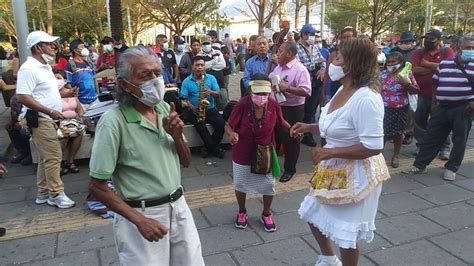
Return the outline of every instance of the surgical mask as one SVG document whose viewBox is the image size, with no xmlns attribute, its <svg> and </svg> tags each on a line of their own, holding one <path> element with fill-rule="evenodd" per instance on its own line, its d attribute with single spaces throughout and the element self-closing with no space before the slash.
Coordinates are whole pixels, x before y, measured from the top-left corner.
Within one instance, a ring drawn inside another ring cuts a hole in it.
<svg viewBox="0 0 474 266">
<path fill-rule="evenodd" d="M 309 45 L 313 45 L 315 41 L 315 36 L 309 36 L 307 42 Z"/>
<path fill-rule="evenodd" d="M 104 48 L 104 52 L 108 53 L 112 52 L 113 48 L 111 44 L 106 44 L 105 46 L 104 44 L 103 50 Z"/>
<path fill-rule="evenodd" d="M 163 44 L 163 50 L 165 51 L 169 50 L 169 44 L 170 43 L 166 42 L 164 43 Z"/>
<path fill-rule="evenodd" d="M 253 103 L 258 106 L 261 107 L 265 105 L 268 101 L 268 95 L 259 95 L 251 94 L 251 98 Z"/>
<path fill-rule="evenodd" d="M 474 62 L 474 50 L 462 50 L 462 52 L 461 57 L 464 62 Z"/>
<path fill-rule="evenodd" d="M 317 45 L 316 43 L 316 47 L 320 50 L 323 48 L 322 43 L 318 43 Z"/>
<path fill-rule="evenodd" d="M 212 51 L 212 48 L 210 44 L 205 44 L 207 45 L 203 45 L 202 48 L 203 52 L 208 53 Z"/>
<path fill-rule="evenodd" d="M 88 57 L 90 53 L 88 49 L 87 48 L 83 48 L 81 51 L 81 56 L 84 57 Z"/>
<path fill-rule="evenodd" d="M 139 101 L 149 107 L 153 107 L 157 104 L 163 99 L 165 92 L 165 87 L 164 80 L 162 76 L 155 78 L 148 81 L 144 83 L 139 86 L 137 86 L 127 81 L 130 84 L 135 87 L 139 88 L 142 92 L 142 97 L 137 99 L 139 100 Z"/>
<path fill-rule="evenodd" d="M 397 65 L 387 66 L 387 70 L 391 73 L 393 73 L 397 71 L 401 66 L 401 64 L 395 64 Z"/>
<path fill-rule="evenodd" d="M 48 63 L 52 62 L 54 59 L 54 57 L 48 54 L 45 54 L 41 48 L 42 47 L 37 46 L 40 48 L 41 54 L 42 57 L 45 62 Z"/>
<path fill-rule="evenodd" d="M 62 89 L 66 83 L 65 80 L 61 79 L 57 79 L 58 90 Z"/>
<path fill-rule="evenodd" d="M 343 67 L 342 66 L 338 66 L 331 63 L 329 67 L 328 72 L 329 76 L 332 81 L 337 81 L 341 79 L 347 75 L 347 73 L 344 73 Z"/>
<path fill-rule="evenodd" d="M 410 50 L 412 45 L 410 44 L 400 44 L 400 48 L 403 52 L 404 51 Z"/>
<path fill-rule="evenodd" d="M 177 46 L 177 50 L 181 52 L 183 52 L 185 48 L 185 44 L 178 44 Z"/>
<path fill-rule="evenodd" d="M 121 49 L 122 48 L 122 44 L 117 45 L 113 46 L 117 49 Z"/>
</svg>

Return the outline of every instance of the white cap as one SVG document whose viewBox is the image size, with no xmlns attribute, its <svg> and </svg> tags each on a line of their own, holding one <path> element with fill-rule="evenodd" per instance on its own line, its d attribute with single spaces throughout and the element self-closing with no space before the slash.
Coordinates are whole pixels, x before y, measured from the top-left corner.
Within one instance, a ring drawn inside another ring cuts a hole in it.
<svg viewBox="0 0 474 266">
<path fill-rule="evenodd" d="M 249 83 L 252 93 L 271 93 L 271 82 L 266 80 L 251 80 Z"/>
<path fill-rule="evenodd" d="M 34 31 L 30 33 L 29 32 L 26 43 L 28 47 L 28 48 L 32 48 L 35 45 L 41 42 L 44 42 L 49 43 L 57 41 L 60 38 L 57 36 L 52 36 L 47 33 L 43 31 Z"/>
</svg>

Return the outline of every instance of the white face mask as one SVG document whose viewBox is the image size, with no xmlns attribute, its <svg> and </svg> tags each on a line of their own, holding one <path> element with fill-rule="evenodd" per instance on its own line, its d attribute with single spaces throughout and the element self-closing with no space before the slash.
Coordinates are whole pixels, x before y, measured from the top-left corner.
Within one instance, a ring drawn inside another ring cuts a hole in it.
<svg viewBox="0 0 474 266">
<path fill-rule="evenodd" d="M 54 59 L 54 57 L 48 54 L 44 53 L 42 49 L 41 48 L 42 47 L 37 46 L 40 48 L 42 55 L 41 53 L 41 55 L 43 59 L 46 63 L 49 63 L 53 61 Z"/>
<path fill-rule="evenodd" d="M 387 70 L 391 73 L 393 73 L 397 71 L 401 66 L 401 64 L 395 64 L 397 65 L 387 66 Z"/>
<path fill-rule="evenodd" d="M 328 72 L 329 76 L 332 81 L 337 81 L 341 79 L 347 75 L 347 73 L 344 73 L 343 67 L 342 66 L 338 66 L 331 63 L 329 67 Z"/>
<path fill-rule="evenodd" d="M 81 51 L 81 56 L 84 57 L 88 57 L 90 53 L 88 49 L 87 48 L 83 48 Z"/>
<path fill-rule="evenodd" d="M 315 38 L 317 37 L 313 36 L 308 36 L 308 38 L 307 42 L 309 45 L 313 45 L 315 42 Z"/>
<path fill-rule="evenodd" d="M 322 43 L 318 43 L 317 45 L 316 43 L 316 47 L 320 50 L 323 48 Z"/>
<path fill-rule="evenodd" d="M 105 46 L 104 44 L 103 50 L 104 48 L 104 52 L 108 53 L 112 52 L 113 48 L 111 44 L 106 44 Z"/>
<path fill-rule="evenodd" d="M 58 87 L 59 90 L 63 88 L 66 83 L 65 80 L 61 79 L 57 79 L 57 83 Z"/>
<path fill-rule="evenodd" d="M 163 50 L 166 51 L 169 49 L 169 44 L 170 43 L 166 42 L 164 43 L 163 44 Z"/>
<path fill-rule="evenodd" d="M 117 45 L 113 46 L 117 49 L 121 49 L 122 48 L 122 44 Z"/>
<path fill-rule="evenodd" d="M 207 53 L 211 52 L 212 48 L 210 44 L 205 44 L 207 45 L 203 45 L 202 48 L 203 52 Z"/>
<path fill-rule="evenodd" d="M 153 107 L 157 104 L 163 99 L 165 92 L 165 87 L 164 80 L 162 76 L 161 76 L 154 79 L 152 79 L 144 83 L 139 86 L 137 86 L 127 81 L 130 84 L 138 88 L 142 91 L 143 96 L 140 98 L 138 98 L 139 101 L 149 107 Z"/>
</svg>

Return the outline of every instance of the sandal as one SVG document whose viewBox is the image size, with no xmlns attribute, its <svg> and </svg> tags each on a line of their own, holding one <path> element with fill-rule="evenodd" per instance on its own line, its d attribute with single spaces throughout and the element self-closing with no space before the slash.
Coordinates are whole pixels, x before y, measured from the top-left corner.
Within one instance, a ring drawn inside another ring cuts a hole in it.
<svg viewBox="0 0 474 266">
<path fill-rule="evenodd" d="M 69 172 L 74 173 L 78 173 L 80 171 L 78 167 L 76 166 L 74 162 L 70 163 L 68 163 L 68 168 Z"/>
<path fill-rule="evenodd" d="M 67 161 L 63 161 L 61 164 L 60 172 L 60 176 L 65 175 L 69 173 L 69 168 L 67 163 L 65 162 Z"/>
<path fill-rule="evenodd" d="M 391 167 L 394 168 L 398 168 L 399 166 L 399 158 L 397 157 L 392 157 L 391 163 Z"/>
</svg>

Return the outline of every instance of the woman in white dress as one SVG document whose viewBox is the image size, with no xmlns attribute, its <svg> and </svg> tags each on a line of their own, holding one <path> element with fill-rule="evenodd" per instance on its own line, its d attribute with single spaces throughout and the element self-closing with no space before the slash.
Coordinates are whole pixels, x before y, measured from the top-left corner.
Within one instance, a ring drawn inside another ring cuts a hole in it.
<svg viewBox="0 0 474 266">
<path fill-rule="evenodd" d="M 354 190 L 359 198 L 354 203 L 338 204 L 329 204 L 311 195 L 306 196 L 299 209 L 300 218 L 307 221 L 313 234 L 319 245 L 322 254 L 317 260 L 316 265 L 357 265 L 359 255 L 358 242 L 369 242 L 373 240 L 375 227 L 374 223 L 383 181 L 389 178 L 388 172 L 381 156 L 384 143 L 384 134 L 383 127 L 384 107 L 378 79 L 377 48 L 368 38 L 353 38 L 345 41 L 340 44 L 337 57 L 329 67 L 329 75 L 332 81 L 340 81 L 342 85 L 328 104 L 322 108 L 319 125 L 297 123 L 291 130 L 291 135 L 297 137 L 307 132 L 320 133 L 322 138 L 326 139 L 327 143 L 324 147 L 312 149 L 312 156 L 314 164 L 327 165 L 343 162 L 354 162 Z M 339 247 L 342 258 L 342 263 L 333 251 L 331 240 Z M 378 169 L 382 169 L 383 175 L 373 175 Z M 370 162 L 368 166 L 363 162 Z"/>
</svg>

